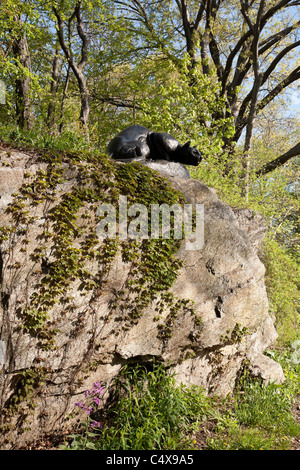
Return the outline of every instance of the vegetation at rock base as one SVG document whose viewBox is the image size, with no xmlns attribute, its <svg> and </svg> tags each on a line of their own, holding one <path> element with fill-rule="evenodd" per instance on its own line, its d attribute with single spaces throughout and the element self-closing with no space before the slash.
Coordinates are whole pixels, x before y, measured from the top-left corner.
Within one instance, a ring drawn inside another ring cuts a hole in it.
<svg viewBox="0 0 300 470">
<path fill-rule="evenodd" d="M 202 152 L 204 159 L 200 167 L 190 169 L 192 176 L 215 188 L 220 198 L 233 207 L 247 207 L 264 216 L 267 232 L 260 256 L 266 267 L 266 279 L 270 308 L 279 336 L 275 349 L 266 353 L 278 360 L 285 370 L 286 383 L 264 387 L 258 379 L 248 376 L 246 363 L 234 394 L 225 400 L 209 399 L 201 390 L 178 388 L 159 364 L 150 371 L 139 367 L 124 371 L 123 381 L 116 384 L 116 392 L 124 391 L 118 404 L 111 407 L 108 424 L 87 434 L 78 433 L 67 445 L 76 448 L 142 448 L 150 446 L 157 448 L 260 449 L 283 449 L 299 445 L 299 416 L 299 342 L 300 334 L 299 295 L 299 118 L 297 114 L 299 103 L 299 2 L 294 0 L 258 1 L 231 0 L 226 2 L 211 0 L 197 1 L 95 0 L 45 1 L 3 0 L 0 6 L 0 141 L 4 147 L 39 149 L 49 169 L 28 180 L 10 207 L 10 214 L 15 223 L 13 227 L 1 227 L 0 240 L 5 241 L 12 237 L 19 223 L 23 225 L 23 249 L 26 254 L 32 208 L 47 200 L 54 202 L 55 188 L 64 178 L 64 164 L 78 173 L 77 184 L 50 213 L 56 230 L 51 233 L 44 226 L 42 237 L 52 240 L 54 257 L 50 265 L 45 265 L 43 246 L 31 254 L 32 260 L 46 269 L 43 280 L 30 302 L 19 310 L 25 332 L 38 338 L 42 349 L 55 347 L 55 326 L 48 324 L 47 310 L 57 302 L 69 302 L 63 296 L 64 288 L 76 279 L 80 279 L 82 292 L 92 288 L 95 281 L 85 268 L 84 259 L 98 257 L 107 269 L 116 252 L 115 243 L 106 243 L 101 252 L 96 249 L 94 237 L 87 228 L 78 226 L 78 214 L 86 202 L 95 207 L 105 192 L 89 192 L 88 180 L 109 192 L 115 198 L 124 193 L 147 204 L 149 192 L 142 191 L 141 179 L 145 178 L 151 191 L 151 202 L 161 195 L 174 202 L 180 196 L 169 189 L 161 179 L 151 179 L 151 172 L 134 165 L 118 168 L 103 155 L 109 139 L 124 127 L 136 123 L 171 133 L 182 142 L 189 140 Z M 175 243 L 151 246 L 144 242 L 144 257 L 136 258 L 137 246 L 122 245 L 123 256 L 135 263 L 139 275 L 128 288 L 138 292 L 134 306 L 128 306 L 125 299 L 119 299 L 132 322 L 156 294 L 172 283 L 180 266 L 173 256 L 177 248 Z M 34 396 L 34 388 L 43 381 L 45 371 L 28 369 L 18 376 L 18 386 L 10 401 L 11 409 L 18 407 L 24 398 Z M 164 260 L 166 284 L 159 284 L 154 267 Z M 177 308 L 193 308 L 166 297 L 165 303 Z M 99 160 L 106 172 L 100 177 L 97 167 Z M 117 182 L 118 191 L 113 194 L 110 178 Z M 1 161 L 2 166 L 10 165 L 8 158 Z M 81 240 L 80 248 L 73 242 Z"/>
<path fill-rule="evenodd" d="M 276 355 L 286 370 L 287 380 L 285 384 L 265 386 L 261 381 L 248 375 L 247 366 L 242 372 L 234 394 L 224 399 L 208 397 L 204 390 L 196 386 L 188 387 L 175 385 L 174 376 L 169 374 L 165 367 L 155 362 L 151 368 L 142 365 L 126 366 L 116 382 L 112 402 L 105 420 L 95 421 L 97 417 L 97 406 L 88 407 L 88 399 L 85 409 L 90 409 L 86 420 L 76 429 L 77 433 L 70 436 L 61 448 L 67 450 L 179 450 L 185 449 L 196 450 L 285 450 L 290 448 L 292 439 L 300 439 L 300 423 L 296 422 L 292 410 L 294 397 L 299 395 L 299 365 L 292 362 L 290 357 L 286 352 L 284 356 Z"/>
</svg>

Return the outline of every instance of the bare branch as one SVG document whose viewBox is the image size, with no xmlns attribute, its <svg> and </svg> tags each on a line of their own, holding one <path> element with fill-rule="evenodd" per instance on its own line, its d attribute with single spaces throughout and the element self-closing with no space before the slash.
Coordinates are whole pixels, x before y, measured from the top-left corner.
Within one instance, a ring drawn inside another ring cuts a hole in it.
<svg viewBox="0 0 300 470">
<path fill-rule="evenodd" d="M 223 81 L 223 88 L 224 90 L 229 76 L 232 69 L 233 62 L 235 58 L 241 49 L 242 47 L 242 53 L 240 53 L 238 60 L 238 64 L 242 62 L 244 62 L 243 53 L 245 50 L 245 46 L 247 42 L 251 36 L 251 32 L 249 29 L 238 41 L 236 45 L 230 53 L 227 59 L 226 64 L 224 69 L 223 78 L 222 83 Z M 235 88 L 238 85 L 234 83 L 233 87 Z M 237 82 L 236 78 L 233 82 Z M 241 67 L 237 67 L 237 71 L 239 68 Z"/>
<path fill-rule="evenodd" d="M 277 96 L 286 88 L 300 78 L 300 66 L 295 69 L 284 79 L 275 86 L 257 105 L 257 113 L 263 109 Z M 237 141 L 240 137 L 244 128 L 247 124 L 248 120 L 248 114 L 246 114 L 247 107 L 251 99 L 252 90 L 245 98 L 240 108 L 236 123 L 236 131 L 234 141 Z"/>
<path fill-rule="evenodd" d="M 299 66 L 291 72 L 288 76 L 275 86 L 273 90 L 269 92 L 267 96 L 262 99 L 258 105 L 258 110 L 261 110 L 280 93 L 291 84 L 297 80 L 300 79 L 300 66 Z"/>
<path fill-rule="evenodd" d="M 57 9 L 53 5 L 52 9 L 56 17 L 58 27 L 57 31 L 58 37 L 61 47 L 76 78 L 80 92 L 81 102 L 80 121 L 83 125 L 85 130 L 87 140 L 89 140 L 88 127 L 87 125 L 90 108 L 89 107 L 89 91 L 87 85 L 86 79 L 82 72 L 87 60 L 87 53 L 88 41 L 82 27 L 82 20 L 80 12 L 80 0 L 76 5 L 74 11 L 68 21 L 68 29 L 70 35 L 70 28 L 73 18 L 76 17 L 77 23 L 77 30 L 82 42 L 81 55 L 81 60 L 77 65 L 72 55 L 70 40 L 69 41 L 69 46 L 66 45 L 64 34 L 64 23 Z"/>
<path fill-rule="evenodd" d="M 300 25 L 300 21 L 299 21 L 294 24 L 290 26 L 285 28 L 277 33 L 271 36 L 260 43 L 259 55 L 260 54 L 261 55 L 285 37 L 294 30 L 298 28 Z"/>
<path fill-rule="evenodd" d="M 187 50 L 189 53 L 193 53 L 193 47 L 192 36 L 193 32 L 191 26 L 190 16 L 186 0 L 181 0 L 181 14 L 186 40 L 187 46 Z"/>
<path fill-rule="evenodd" d="M 200 24 L 200 23 L 203 18 L 203 14 L 205 10 L 205 1 L 202 1 L 199 8 L 194 25 L 194 26 L 195 31 L 198 31 Z"/>
<path fill-rule="evenodd" d="M 57 9 L 53 6 L 52 9 L 56 17 L 57 21 L 57 25 L 58 27 L 57 32 L 60 44 L 66 57 L 69 62 L 71 61 L 71 55 L 70 51 L 65 42 L 64 33 L 64 26 L 63 21 Z"/>
<path fill-rule="evenodd" d="M 278 64 L 284 57 L 287 54 L 292 50 L 300 46 L 300 40 L 296 42 L 292 44 L 291 44 L 282 50 L 276 57 L 272 62 L 268 68 L 264 73 L 262 84 L 264 84 L 268 78 L 274 70 Z"/>
<path fill-rule="evenodd" d="M 88 56 L 87 57 L 88 47 L 89 41 L 87 36 L 83 29 L 83 26 L 80 8 L 81 6 L 81 2 L 78 2 L 76 6 L 74 11 L 76 16 L 77 22 L 77 28 L 78 34 L 81 39 L 82 43 L 81 52 L 81 59 L 79 63 L 78 62 L 78 67 L 81 71 L 87 62 Z"/>
<path fill-rule="evenodd" d="M 249 46 L 246 45 L 252 35 L 252 31 L 250 27 L 240 38 L 228 56 L 225 66 L 222 81 L 222 87 L 223 93 L 227 87 L 230 91 L 231 90 L 240 85 L 251 67 L 251 62 L 247 60 L 245 52 Z M 279 42 L 281 38 L 286 37 L 288 34 L 299 26 L 300 22 L 297 23 L 279 32 L 267 39 L 262 43 L 260 44 L 259 55 L 261 55 L 278 42 Z M 298 5 L 300 1 L 292 2 L 289 0 L 282 0 L 276 4 L 265 13 L 261 15 L 261 29 L 265 27 L 267 23 L 277 12 L 286 7 L 295 6 L 296 2 Z M 239 53 L 238 63 L 238 67 L 236 67 L 235 75 L 230 86 L 227 82 L 232 69 L 233 63 Z M 245 5 L 244 10 L 245 12 Z"/>
<path fill-rule="evenodd" d="M 216 67 L 218 76 L 221 81 L 224 73 L 224 69 L 222 63 L 221 63 L 219 47 L 212 30 L 212 23 L 216 18 L 216 17 L 220 4 L 217 4 L 215 0 L 208 0 L 206 10 L 206 31 L 208 32 L 209 40 L 209 47 L 212 59 Z"/>
<path fill-rule="evenodd" d="M 283 165 L 287 162 L 292 158 L 300 155 L 300 142 L 297 144 L 292 148 L 288 151 L 265 165 L 259 170 L 257 172 L 257 176 L 261 176 L 270 172 Z"/>
<path fill-rule="evenodd" d="M 102 104 L 107 103 L 117 107 L 135 109 L 142 110 L 142 108 L 133 101 L 135 100 L 127 99 L 122 99 L 110 96 L 106 97 L 105 96 L 101 97 L 93 95 L 92 94 L 92 98 Z"/>
</svg>

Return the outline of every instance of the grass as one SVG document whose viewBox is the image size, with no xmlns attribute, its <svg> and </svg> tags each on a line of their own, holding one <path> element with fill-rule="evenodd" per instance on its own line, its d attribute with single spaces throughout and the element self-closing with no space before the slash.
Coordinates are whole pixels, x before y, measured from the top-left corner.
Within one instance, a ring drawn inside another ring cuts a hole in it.
<svg viewBox="0 0 300 470">
<path fill-rule="evenodd" d="M 192 442 L 188 437 L 193 428 L 205 415 L 208 399 L 198 387 L 187 388 L 183 386 L 176 386 L 174 375 L 170 375 L 162 365 L 154 363 L 153 368 L 149 369 L 145 366 L 139 365 L 132 367 L 125 367 L 115 386 L 113 400 L 114 405 L 109 408 L 108 423 L 103 425 L 102 429 L 98 428 L 98 432 L 91 432 L 89 427 L 90 417 L 85 424 L 83 432 L 72 436 L 72 442 L 63 448 L 75 450 L 91 449 L 96 450 L 128 450 L 171 449 L 175 450 L 180 449 L 193 448 Z"/>
<path fill-rule="evenodd" d="M 169 375 L 167 370 L 160 364 L 155 364 L 152 369 L 139 365 L 125 368 L 115 386 L 113 404 L 109 409 L 108 422 L 94 431 L 90 428 L 91 417 L 86 421 L 79 432 L 69 437 L 63 449 L 82 450 L 86 449 L 99 450 L 187 450 L 191 449 L 226 450 L 285 450 L 290 448 L 292 437 L 300 438 L 300 424 L 295 421 L 292 412 L 293 401 L 299 396 L 300 385 L 299 380 L 300 366 L 290 360 L 289 356 L 285 351 L 284 355 L 276 353 L 276 359 L 281 361 L 286 373 L 286 381 L 281 385 L 270 384 L 266 386 L 257 378 L 251 377 L 246 368 L 240 378 L 234 393 L 224 399 L 216 397 L 208 397 L 202 389 L 194 386 L 189 388 L 175 385 L 175 375 Z"/>
<path fill-rule="evenodd" d="M 300 423 L 295 421 L 292 410 L 294 402 L 300 395 L 300 365 L 292 360 L 292 349 L 282 352 L 273 352 L 269 353 L 283 366 L 286 379 L 284 383 L 278 385 L 271 383 L 266 386 L 260 379 L 251 377 L 246 369 L 240 378 L 234 393 L 227 401 L 224 413 L 217 423 L 214 437 L 208 440 L 207 449 L 230 450 L 285 450 L 291 448 L 291 438 L 300 438 Z"/>
<path fill-rule="evenodd" d="M 7 144 L 11 144 L 16 147 L 21 148 L 31 148 L 35 150 L 48 150 L 46 149 L 61 151 L 87 151 L 91 149 L 91 143 L 87 142 L 85 138 L 80 133 L 73 130 L 65 130 L 61 133 L 54 129 L 50 129 L 43 127 L 25 131 L 14 125 L 1 125 L 0 130 L 0 140 Z"/>
</svg>

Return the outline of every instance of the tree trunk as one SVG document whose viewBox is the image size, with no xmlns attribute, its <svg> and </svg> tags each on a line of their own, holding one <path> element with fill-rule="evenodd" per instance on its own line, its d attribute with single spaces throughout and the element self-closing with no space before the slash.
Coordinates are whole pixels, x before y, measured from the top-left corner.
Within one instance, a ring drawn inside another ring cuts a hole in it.
<svg viewBox="0 0 300 470">
<path fill-rule="evenodd" d="M 59 132 L 61 132 L 62 131 L 64 114 L 65 105 L 68 87 L 70 79 L 70 64 L 68 64 L 67 74 L 66 77 L 65 82 L 62 99 L 61 106 L 60 116 L 59 125 Z"/>
<path fill-rule="evenodd" d="M 31 71 L 31 64 L 29 51 L 26 37 L 25 35 L 21 35 L 15 39 L 13 45 L 13 50 L 14 56 L 19 62 L 22 68 L 20 73 L 20 77 L 17 78 L 15 82 L 16 106 L 17 124 L 23 129 L 32 129 L 31 99 L 30 101 L 30 78 L 29 74 Z M 14 21 L 21 23 L 21 18 L 16 16 Z"/>
<path fill-rule="evenodd" d="M 78 84 L 80 92 L 81 101 L 81 105 L 79 121 L 83 128 L 86 136 L 87 141 L 89 141 L 88 120 L 90 110 L 89 103 L 89 91 L 87 87 L 87 83 L 85 77 L 81 71 L 73 62 L 73 66 L 70 64 L 77 79 Z"/>
<path fill-rule="evenodd" d="M 244 145 L 244 159 L 245 179 L 244 192 L 246 201 L 248 202 L 249 193 L 250 175 L 250 164 L 251 154 L 250 156 L 251 149 L 252 137 L 254 125 L 254 121 L 256 116 L 256 108 L 259 90 L 261 85 L 262 75 L 258 73 L 255 79 L 253 90 L 253 96 L 251 102 L 250 110 L 248 119 L 248 123 L 246 129 L 246 133 Z"/>
<path fill-rule="evenodd" d="M 69 37 L 71 37 L 70 32 L 72 20 L 76 17 L 78 34 L 81 40 L 81 59 L 77 64 L 72 55 L 70 39 L 68 45 L 65 41 L 64 32 L 64 22 L 60 14 L 56 8 L 52 7 L 54 13 L 56 17 L 58 27 L 57 32 L 60 45 L 77 80 L 80 93 L 81 101 L 80 122 L 84 130 L 87 141 L 89 141 L 88 118 L 90 109 L 89 104 L 89 91 L 87 85 L 86 79 L 83 73 L 83 69 L 87 62 L 87 50 L 89 42 L 88 38 L 83 29 L 83 23 L 81 13 L 81 2 L 79 1 L 76 5 L 73 13 L 69 19 L 68 23 Z"/>
<path fill-rule="evenodd" d="M 55 101 L 58 84 L 59 61 L 59 48 L 57 44 L 55 51 L 55 55 L 53 60 L 52 77 L 50 88 L 51 97 L 50 100 L 48 108 L 47 119 L 47 123 L 49 128 L 53 127 L 55 116 L 54 117 L 55 107 Z"/>
<path fill-rule="evenodd" d="M 244 145 L 244 157 L 245 179 L 244 192 L 246 200 L 248 203 L 250 178 L 250 154 L 252 137 L 257 108 L 258 97 L 264 75 L 260 72 L 258 47 L 261 30 L 261 21 L 265 4 L 265 0 L 261 0 L 260 3 L 255 24 L 252 23 L 248 14 L 249 6 L 247 1 L 241 0 L 241 11 L 247 24 L 252 33 L 253 37 L 251 48 L 251 52 L 253 64 L 254 80 L 252 89 L 250 107 L 247 126 L 246 127 L 246 133 Z"/>
</svg>

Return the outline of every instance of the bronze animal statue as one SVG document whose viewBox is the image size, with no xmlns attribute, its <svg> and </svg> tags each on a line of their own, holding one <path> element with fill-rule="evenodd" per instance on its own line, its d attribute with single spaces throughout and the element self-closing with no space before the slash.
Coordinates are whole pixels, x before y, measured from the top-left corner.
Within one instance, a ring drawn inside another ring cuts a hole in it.
<svg viewBox="0 0 300 470">
<path fill-rule="evenodd" d="M 137 125 L 132 125 L 122 131 L 112 139 L 107 148 L 107 153 L 111 158 L 124 162 L 135 161 L 146 162 L 144 161 L 164 160 L 170 162 L 176 162 L 181 164 L 197 166 L 201 162 L 202 158 L 201 154 L 196 147 L 192 147 L 189 142 L 182 145 L 173 137 L 167 133 L 153 132 L 147 128 Z"/>
</svg>

